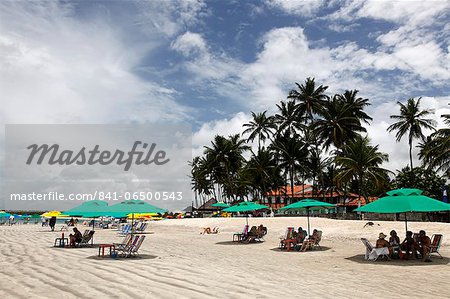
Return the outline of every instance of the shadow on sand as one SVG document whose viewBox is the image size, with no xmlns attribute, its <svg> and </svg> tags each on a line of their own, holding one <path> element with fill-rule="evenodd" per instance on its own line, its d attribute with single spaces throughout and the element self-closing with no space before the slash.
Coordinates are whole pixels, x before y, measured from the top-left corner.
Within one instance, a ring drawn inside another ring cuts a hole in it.
<svg viewBox="0 0 450 299">
<path fill-rule="evenodd" d="M 359 254 L 361 255 L 357 255 L 350 257 L 344 259 L 357 263 L 364 264 L 381 265 L 404 266 L 423 266 L 442 265 L 446 265 L 450 263 L 450 259 L 446 257 L 441 258 L 437 257 L 432 257 L 432 262 L 424 262 L 420 259 L 414 260 L 385 260 L 369 261 L 365 260 L 364 254 Z"/>
<path fill-rule="evenodd" d="M 263 243 L 265 242 L 253 242 L 249 243 L 241 242 L 228 241 L 225 241 L 221 242 L 214 243 L 217 245 L 237 245 L 235 246 L 242 245 L 254 245 Z"/>
<path fill-rule="evenodd" d="M 127 257 L 129 258 L 122 257 L 112 258 L 108 255 L 106 255 L 103 257 L 96 255 L 87 257 L 88 259 L 97 260 L 109 260 L 107 261 L 115 260 L 122 260 L 122 261 L 126 260 L 127 261 L 136 260 L 155 259 L 159 257 L 157 256 L 146 254 L 140 254 L 136 256 Z"/>
<path fill-rule="evenodd" d="M 307 250 L 306 252 L 300 252 L 296 250 L 287 251 L 286 249 L 281 249 L 277 247 L 275 248 L 269 249 L 276 252 L 285 253 L 309 253 L 307 254 L 317 252 L 327 251 L 331 249 L 330 247 L 321 246 L 320 248 L 316 248 L 311 250 Z"/>
<path fill-rule="evenodd" d="M 79 247 L 75 247 L 67 246 L 63 247 L 55 246 L 51 246 L 51 248 L 58 249 L 60 249 L 77 250 L 89 249 L 98 248 L 100 247 L 100 244 L 95 244 L 86 246 Z"/>
</svg>

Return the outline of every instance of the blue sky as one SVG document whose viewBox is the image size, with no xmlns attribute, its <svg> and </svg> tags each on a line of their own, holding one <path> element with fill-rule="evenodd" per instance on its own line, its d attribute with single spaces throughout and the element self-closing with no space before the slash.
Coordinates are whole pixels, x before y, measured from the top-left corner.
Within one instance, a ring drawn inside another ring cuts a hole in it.
<svg viewBox="0 0 450 299">
<path fill-rule="evenodd" d="M 387 167 L 394 170 L 407 164 L 408 158 L 406 142 L 396 143 L 394 136 L 384 131 L 390 122 L 389 115 L 398 112 L 396 101 L 422 96 L 424 108 L 434 108 L 436 121 L 442 113 L 449 113 L 450 91 L 449 83 L 450 75 L 449 33 L 450 3 L 445 1 L 157 1 L 84 1 L 40 2 L 0 1 L 0 57 L 1 123 L 101 123 L 190 122 L 194 129 L 193 142 L 194 154 L 199 154 L 216 133 L 229 134 L 241 132 L 243 123 L 249 121 L 250 111 L 275 111 L 275 105 L 285 98 L 289 90 L 308 77 L 315 77 L 318 83 L 328 85 L 330 93 L 357 88 L 362 96 L 370 98 L 372 104 L 368 112 L 375 119 L 367 129 L 373 142 L 392 157 Z"/>
</svg>

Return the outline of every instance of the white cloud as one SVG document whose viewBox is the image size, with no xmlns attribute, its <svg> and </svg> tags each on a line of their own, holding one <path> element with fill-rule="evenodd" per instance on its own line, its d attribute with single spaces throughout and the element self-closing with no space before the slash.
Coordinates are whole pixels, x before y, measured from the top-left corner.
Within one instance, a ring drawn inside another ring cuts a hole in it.
<svg viewBox="0 0 450 299">
<path fill-rule="evenodd" d="M 241 134 L 243 131 L 243 124 L 250 122 L 251 116 L 243 112 L 239 112 L 230 119 L 222 119 L 209 122 L 203 124 L 199 130 L 193 134 L 193 156 L 197 156 L 202 155 L 205 146 L 210 146 L 212 141 L 216 135 L 221 135 L 227 137 L 231 135 L 237 134 Z"/>
<path fill-rule="evenodd" d="M 404 0 L 390 1 L 386 0 L 384 1 L 365 1 L 363 5 L 359 9 L 357 13 L 357 17 L 366 17 L 385 20 L 403 24 L 407 23 L 414 26 L 423 25 L 428 25 L 433 22 L 435 18 L 436 18 L 450 8 L 449 2 L 444 0 L 424 1 L 412 1 Z"/>
<path fill-rule="evenodd" d="M 266 5 L 270 7 L 277 8 L 287 13 L 296 15 L 305 16 L 311 16 L 315 13 L 322 7 L 325 5 L 326 1 L 320 0 L 298 0 L 294 1 L 278 0 L 266 0 Z"/>
<path fill-rule="evenodd" d="M 2 95 L 0 99 L 1 110 L 0 117 L 4 123 L 106 123 L 186 118 L 187 109 L 176 103 L 173 99 L 174 90 L 141 79 L 133 73 L 133 69 L 139 62 L 143 54 L 140 45 L 135 48 L 123 43 L 120 35 L 111 25 L 97 19 L 78 21 L 72 17 L 71 7 L 52 2 L 2 2 L 0 20 L 2 30 L 0 34 L 0 87 Z"/>
<path fill-rule="evenodd" d="M 146 0 L 136 2 L 139 12 L 138 19 L 135 24 L 141 26 L 143 30 L 153 35 L 155 31 L 159 32 L 164 35 L 171 37 L 186 29 L 186 26 L 190 26 L 200 22 L 201 17 L 207 15 L 206 4 L 201 0 L 173 0 L 169 1 L 161 0 Z"/>
<path fill-rule="evenodd" d="M 206 43 L 201 35 L 196 33 L 192 33 L 188 31 L 185 33 L 177 37 L 177 38 L 171 45 L 171 49 L 175 50 L 187 57 L 191 55 L 199 54 L 203 54 L 207 51 L 206 47 Z"/>
</svg>

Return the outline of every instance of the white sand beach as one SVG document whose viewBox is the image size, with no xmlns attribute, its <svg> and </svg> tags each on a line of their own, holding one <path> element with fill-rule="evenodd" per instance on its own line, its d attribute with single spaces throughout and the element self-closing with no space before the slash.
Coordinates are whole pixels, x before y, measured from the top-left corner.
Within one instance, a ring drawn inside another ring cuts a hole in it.
<svg viewBox="0 0 450 299">
<path fill-rule="evenodd" d="M 322 249 L 303 253 L 278 251 L 278 243 L 287 226 L 306 226 L 306 217 L 293 218 L 253 218 L 249 220 L 251 225 L 263 224 L 269 228 L 264 243 L 250 244 L 231 243 L 233 233 L 242 230 L 245 218 L 223 218 L 166 220 L 152 223 L 148 229 L 149 233 L 141 249 L 141 257 L 124 259 L 96 258 L 98 248 L 61 249 L 52 247 L 54 239 L 60 236 L 61 232 L 53 232 L 39 225 L 0 226 L 0 298 L 274 298 L 278 297 L 345 298 L 381 297 L 386 298 L 413 298 L 422 297 L 447 298 L 450 291 L 450 225 L 445 223 L 408 223 L 409 230 L 425 229 L 428 235 L 441 232 L 444 236 L 441 252 L 445 259 L 433 258 L 431 263 L 416 261 L 385 261 L 369 262 L 362 260 L 365 249 L 359 238 L 367 237 L 373 244 L 379 232 L 389 233 L 390 229 L 396 229 L 400 236 L 404 236 L 404 222 L 376 222 L 379 226 L 362 228 L 365 221 L 343 221 L 318 218 L 311 218 L 311 227 L 323 230 Z M 122 241 L 114 230 L 98 230 L 95 234 L 95 243 L 109 243 Z M 208 226 L 220 226 L 220 233 L 216 235 L 200 235 L 201 228 Z M 80 225 L 82 231 L 86 228 Z"/>
</svg>

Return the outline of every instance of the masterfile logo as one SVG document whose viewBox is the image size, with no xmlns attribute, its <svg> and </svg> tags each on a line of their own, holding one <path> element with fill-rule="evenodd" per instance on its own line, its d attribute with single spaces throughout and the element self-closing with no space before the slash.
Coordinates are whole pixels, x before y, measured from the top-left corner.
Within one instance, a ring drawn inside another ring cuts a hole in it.
<svg viewBox="0 0 450 299">
<path fill-rule="evenodd" d="M 95 165 L 93 164 L 108 165 L 115 162 L 118 165 L 124 165 L 124 170 L 128 171 L 133 163 L 137 165 L 147 165 L 154 164 L 159 166 L 167 163 L 171 160 L 166 157 L 166 152 L 162 150 L 155 151 L 156 143 L 149 144 L 141 141 L 135 141 L 131 150 L 127 152 L 117 149 L 112 152 L 108 150 L 101 151 L 99 145 L 95 145 L 93 149 L 87 151 L 86 147 L 82 147 L 79 151 L 67 150 L 60 151 L 60 146 L 57 144 L 50 145 L 46 144 L 39 145 L 33 144 L 27 147 L 31 152 L 25 164 L 31 165 L 36 157 L 35 163 L 40 165 L 46 162 L 49 165 L 70 165 L 74 164 L 79 165 Z M 137 150 L 140 146 L 144 150 Z"/>
</svg>

